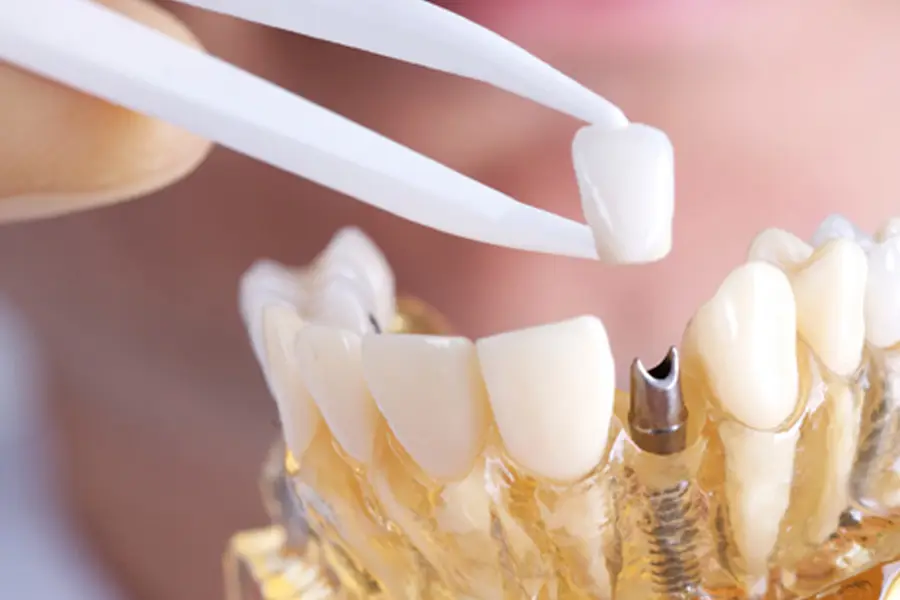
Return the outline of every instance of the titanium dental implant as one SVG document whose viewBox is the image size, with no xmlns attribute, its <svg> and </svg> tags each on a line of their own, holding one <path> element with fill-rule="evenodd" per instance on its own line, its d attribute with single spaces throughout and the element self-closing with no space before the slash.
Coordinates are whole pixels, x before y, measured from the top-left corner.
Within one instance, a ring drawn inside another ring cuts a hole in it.
<svg viewBox="0 0 900 600">
<path fill-rule="evenodd" d="M 623 545 L 623 571 L 618 580 L 616 599 L 623 600 L 646 598 L 684 598 L 701 596 L 702 555 L 704 545 L 701 517 L 701 493 L 696 483 L 703 444 L 690 444 L 688 437 L 689 412 L 681 394 L 679 354 L 673 346 L 659 365 L 647 370 L 638 358 L 631 365 L 631 388 L 628 427 L 633 445 L 626 454 L 625 491 L 620 508 L 624 527 L 620 534 Z"/>
</svg>

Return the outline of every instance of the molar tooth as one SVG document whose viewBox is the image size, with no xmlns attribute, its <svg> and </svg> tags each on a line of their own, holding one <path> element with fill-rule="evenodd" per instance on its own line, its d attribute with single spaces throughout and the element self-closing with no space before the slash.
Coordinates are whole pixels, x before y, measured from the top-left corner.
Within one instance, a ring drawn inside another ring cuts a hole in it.
<svg viewBox="0 0 900 600">
<path fill-rule="evenodd" d="M 884 242 L 896 237 L 900 237 L 900 218 L 896 217 L 890 219 L 882 225 L 876 233 L 875 237 L 875 241 L 879 243 Z"/>
<path fill-rule="evenodd" d="M 763 231 L 754 239 L 748 252 L 748 260 L 755 261 L 765 261 L 785 269 L 806 261 L 813 254 L 813 248 L 807 243 L 788 231 L 775 228 L 771 228 Z"/>
<path fill-rule="evenodd" d="M 868 251 L 872 245 L 872 238 L 864 231 L 844 216 L 837 214 L 833 214 L 824 219 L 811 238 L 812 246 L 819 247 L 831 240 L 838 239 L 846 239 L 854 241 L 862 247 L 864 251 Z"/>
<path fill-rule="evenodd" d="M 585 217 L 592 229 L 600 259 L 615 264 L 644 263 L 660 260 L 670 252 L 672 241 L 672 223 L 674 211 L 674 161 L 672 144 L 663 132 L 645 125 L 631 124 L 624 128 L 612 130 L 595 126 L 586 126 L 577 133 L 573 142 L 573 159 Z"/>
<path fill-rule="evenodd" d="M 417 335 L 367 335 L 363 340 L 362 351 L 363 372 L 372 394 L 394 435 L 410 455 L 428 475 L 438 480 L 457 480 L 469 474 L 482 451 L 490 418 L 485 387 L 479 368 L 474 344 L 466 338 Z"/>
<path fill-rule="evenodd" d="M 900 237 L 895 237 L 875 246 L 870 252 L 868 266 L 869 271 L 865 303 L 866 337 L 873 346 L 881 348 L 891 347 L 900 342 L 900 314 L 897 309 L 900 304 Z"/>
<path fill-rule="evenodd" d="M 827 368 L 839 376 L 849 376 L 857 370 L 861 361 L 866 329 L 864 310 L 868 266 L 866 254 L 858 244 L 848 239 L 835 239 L 826 243 L 813 258 L 792 276 L 792 283 L 797 309 L 797 330 Z"/>
<path fill-rule="evenodd" d="M 276 402 L 286 443 L 292 454 L 299 459 L 312 441 L 320 422 L 320 415 L 298 370 L 294 350 L 294 345 L 298 335 L 304 327 L 304 323 L 295 310 L 286 306 L 273 305 L 265 309 L 261 321 L 261 337 L 263 344 L 261 364 L 270 392 Z"/>
<path fill-rule="evenodd" d="M 361 339 L 357 333 L 317 324 L 309 324 L 298 333 L 294 350 L 298 374 L 303 380 L 335 439 L 350 457 L 363 464 L 371 464 L 375 432 L 379 422 L 379 413 L 363 378 L 361 356 Z"/>
<path fill-rule="evenodd" d="M 762 262 L 751 262 L 740 266 L 727 276 L 713 298 L 697 312 L 691 327 L 698 351 L 705 365 L 711 387 L 725 410 L 746 426 L 759 429 L 773 429 L 786 421 L 796 408 L 799 387 L 796 359 L 796 311 L 793 293 L 787 276 L 775 266 Z"/>
<path fill-rule="evenodd" d="M 562 322 L 497 335 L 479 340 L 476 346 L 498 430 L 509 455 L 523 467 L 539 476 L 557 480 L 574 480 L 586 475 L 601 461 L 606 446 L 614 403 L 614 364 L 605 328 L 599 319 L 586 316 Z"/>
</svg>

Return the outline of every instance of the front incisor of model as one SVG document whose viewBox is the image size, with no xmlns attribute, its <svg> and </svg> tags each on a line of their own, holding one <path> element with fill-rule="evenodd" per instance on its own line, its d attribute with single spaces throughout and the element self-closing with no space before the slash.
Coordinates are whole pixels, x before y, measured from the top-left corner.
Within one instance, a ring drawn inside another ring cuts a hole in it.
<svg viewBox="0 0 900 600">
<path fill-rule="evenodd" d="M 798 392 L 798 375 L 796 363 L 796 310 L 793 291 L 786 275 L 775 266 L 762 262 L 748 262 L 728 275 L 713 298 L 699 310 L 692 324 L 692 332 L 713 392 L 724 411 L 742 424 L 759 430 L 771 430 L 784 423 L 794 413 Z"/>
<path fill-rule="evenodd" d="M 317 405 L 332 434 L 342 448 L 353 460 L 366 465 L 371 463 L 375 431 L 379 421 L 379 413 L 363 378 L 361 358 L 361 339 L 357 333 L 323 325 L 309 324 L 296 337 L 295 351 L 297 371 Z"/>
<path fill-rule="evenodd" d="M 490 416 L 484 383 L 479 368 L 474 344 L 466 338 L 416 335 L 367 335 L 363 341 L 363 370 L 371 391 L 393 434 L 413 460 L 431 477 L 439 481 L 453 481 L 468 476 L 484 447 Z"/>
<path fill-rule="evenodd" d="M 284 306 L 271 306 L 264 311 L 263 322 L 263 334 L 265 342 L 265 356 L 263 364 L 263 370 L 270 392 L 275 399 L 288 449 L 297 458 L 301 457 L 314 437 L 320 422 L 320 416 L 298 368 L 294 349 L 298 335 L 306 325 L 294 310 Z"/>
<path fill-rule="evenodd" d="M 586 126 L 577 133 L 573 142 L 573 160 L 585 217 L 593 232 L 600 260 L 615 264 L 647 263 L 657 261 L 668 255 L 672 244 L 672 227 L 674 211 L 674 157 L 671 142 L 661 130 L 640 124 L 630 124 L 624 128 L 612 130 L 596 126 Z"/>
<path fill-rule="evenodd" d="M 538 477 L 561 481 L 576 480 L 586 475 L 602 460 L 607 443 L 614 402 L 614 364 L 605 328 L 599 319 L 586 316 L 562 322 L 497 335 L 479 340 L 477 349 L 497 427 L 508 455 L 521 467 Z"/>
<path fill-rule="evenodd" d="M 761 232 L 753 241 L 748 252 L 748 261 L 765 261 L 782 268 L 791 267 L 804 262 L 810 258 L 813 252 L 813 248 L 794 234 L 787 231 L 775 228 L 770 228 Z"/>
</svg>

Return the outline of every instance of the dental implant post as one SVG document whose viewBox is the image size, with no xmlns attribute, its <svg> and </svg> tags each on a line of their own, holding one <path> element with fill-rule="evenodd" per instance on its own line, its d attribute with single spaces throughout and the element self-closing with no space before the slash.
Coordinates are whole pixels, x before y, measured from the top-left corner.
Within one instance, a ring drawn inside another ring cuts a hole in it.
<svg viewBox="0 0 900 600">
<path fill-rule="evenodd" d="M 702 494 L 696 483 L 703 444 L 688 442 L 689 411 L 681 394 L 679 353 L 673 346 L 659 365 L 647 370 L 638 358 L 632 364 L 628 428 L 633 443 L 625 459 L 625 491 L 620 504 L 623 551 L 623 571 L 618 580 L 616 599 L 656 598 L 686 598 L 709 597 L 701 588 L 704 550 L 712 546 L 701 527 Z"/>
</svg>

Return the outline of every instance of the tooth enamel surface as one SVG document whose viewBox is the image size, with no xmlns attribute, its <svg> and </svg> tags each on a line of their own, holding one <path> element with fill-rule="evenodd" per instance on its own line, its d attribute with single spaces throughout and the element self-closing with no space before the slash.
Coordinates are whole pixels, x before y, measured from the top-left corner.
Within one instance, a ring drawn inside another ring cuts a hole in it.
<svg viewBox="0 0 900 600">
<path fill-rule="evenodd" d="M 796 311 L 793 292 L 787 276 L 775 266 L 762 262 L 750 262 L 734 270 L 725 279 L 714 297 L 698 311 L 691 326 L 698 351 L 704 363 L 711 387 L 725 410 L 748 427 L 766 430 L 775 428 L 785 422 L 795 409 L 798 395 L 798 372 L 796 362 Z"/>
<path fill-rule="evenodd" d="M 395 436 L 409 454 L 428 475 L 440 480 L 460 480 L 469 474 L 483 449 L 490 416 L 485 388 L 479 368 L 474 344 L 466 338 L 417 335 L 367 335 L 363 342 L 363 368 L 366 380 L 377 404 Z"/>
<path fill-rule="evenodd" d="M 294 309 L 283 306 L 272 306 L 264 310 L 261 321 L 262 337 L 264 344 L 262 366 L 271 395 L 275 398 L 286 443 L 289 449 L 296 458 L 300 458 L 308 447 L 320 423 L 320 415 L 297 368 L 294 347 L 298 335 L 304 327 L 304 323 Z"/>
<path fill-rule="evenodd" d="M 263 315 L 266 308 L 275 305 L 293 308 L 295 312 L 309 300 L 309 279 L 302 270 L 290 269 L 273 261 L 264 260 L 256 263 L 244 274 L 240 282 L 239 297 L 240 311 L 248 331 L 254 353 L 259 363 L 264 363 L 266 352 L 263 330 Z"/>
<path fill-rule="evenodd" d="M 362 372 L 360 336 L 353 332 L 316 324 L 309 324 L 298 333 L 294 350 L 296 357 L 296 369 L 316 403 L 334 438 L 349 456 L 363 464 L 370 464 L 376 427 L 379 421 L 379 413 L 366 385 Z"/>
<path fill-rule="evenodd" d="M 750 247 L 748 254 L 748 260 L 769 262 L 782 268 L 788 268 L 805 261 L 813 254 L 813 247 L 791 233 L 777 228 L 771 228 L 763 231 L 755 238 Z"/>
<path fill-rule="evenodd" d="M 607 441 L 614 402 L 614 365 L 605 328 L 599 319 L 586 316 L 562 322 L 497 335 L 479 340 L 476 346 L 498 430 L 508 453 L 521 466 L 537 475 L 557 480 L 575 480 L 585 475 L 601 462 Z"/>
<path fill-rule="evenodd" d="M 395 282 L 393 273 L 385 257 L 371 239 L 358 229 L 352 226 L 341 230 L 334 236 L 328 246 L 315 261 L 316 279 L 317 287 L 324 289 L 334 285 L 334 281 L 342 281 L 341 287 L 357 289 L 365 304 L 370 306 L 373 315 L 381 328 L 386 329 L 393 318 L 396 310 L 395 301 Z"/>
<path fill-rule="evenodd" d="M 354 332 L 360 335 L 374 330 L 372 322 L 373 317 L 377 322 L 375 303 L 368 291 L 362 287 L 361 282 L 342 275 L 331 276 L 327 281 L 320 281 L 314 298 L 310 305 L 310 312 L 315 315 L 315 322 L 321 324 Z"/>
<path fill-rule="evenodd" d="M 900 272 L 900 236 L 876 245 L 869 254 L 867 289 L 865 303 L 866 337 L 873 346 L 883 348 L 891 347 L 900 342 Z"/>
<path fill-rule="evenodd" d="M 614 264 L 646 263 L 660 260 L 670 252 L 672 241 L 672 223 L 674 211 L 674 160 L 671 142 L 663 132 L 645 125 L 631 124 L 624 128 L 612 130 L 597 126 L 585 126 L 576 135 L 573 142 L 573 159 L 585 217 L 593 231 L 600 260 Z"/>
<path fill-rule="evenodd" d="M 875 236 L 875 240 L 878 242 L 883 242 L 896 237 L 900 237 L 900 218 L 891 218 L 878 230 Z"/>
<path fill-rule="evenodd" d="M 868 251 L 872 245 L 872 241 L 871 237 L 852 222 L 838 213 L 825 218 L 811 238 L 812 246 L 819 247 L 831 240 L 838 239 L 845 239 L 854 241 L 861 246 L 863 250 Z"/>
<path fill-rule="evenodd" d="M 858 244 L 847 239 L 836 239 L 826 243 L 816 254 L 813 259 L 792 276 L 792 285 L 796 302 L 798 331 L 826 367 L 837 375 L 848 376 L 857 370 L 861 360 L 866 328 L 864 309 L 868 266 L 866 254 Z"/>
</svg>

